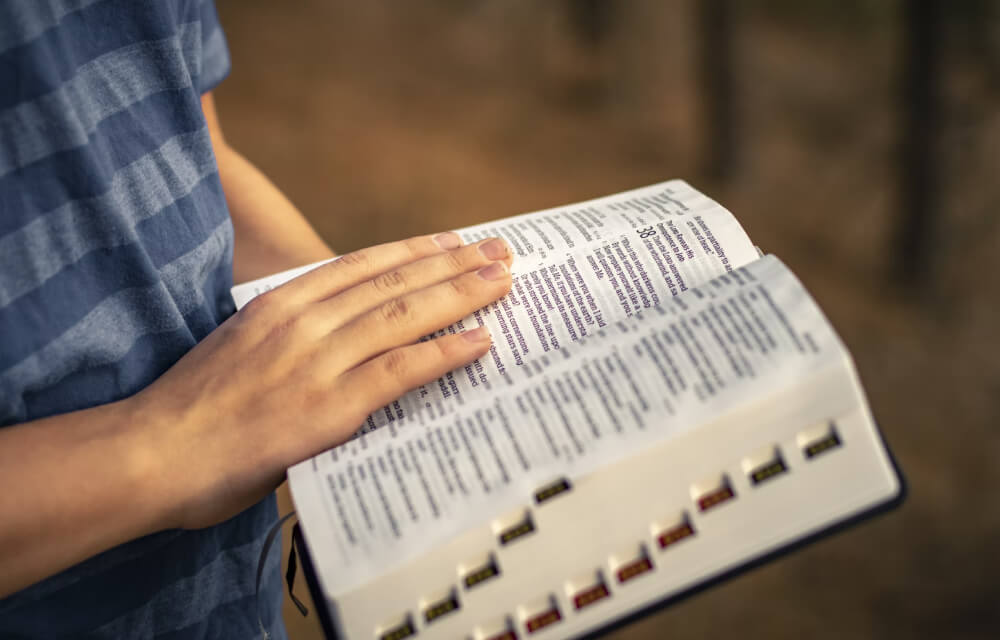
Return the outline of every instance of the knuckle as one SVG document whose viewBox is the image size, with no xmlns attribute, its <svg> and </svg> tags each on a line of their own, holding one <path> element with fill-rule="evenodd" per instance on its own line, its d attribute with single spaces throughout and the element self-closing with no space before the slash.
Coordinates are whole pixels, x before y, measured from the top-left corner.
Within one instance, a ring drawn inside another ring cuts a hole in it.
<svg viewBox="0 0 1000 640">
<path fill-rule="evenodd" d="M 304 313 L 294 315 L 286 320 L 285 325 L 285 331 L 291 332 L 297 335 L 306 335 L 311 336 L 316 333 L 317 325 L 317 320 L 310 314 Z"/>
<path fill-rule="evenodd" d="M 455 278 L 447 282 L 453 294 L 462 297 L 469 297 L 473 292 L 467 279 L 463 278 Z"/>
<path fill-rule="evenodd" d="M 256 296 L 244 305 L 240 312 L 242 316 L 251 320 L 260 318 L 270 316 L 278 306 L 278 301 L 274 291 L 269 291 Z"/>
<path fill-rule="evenodd" d="M 410 363 L 404 351 L 400 350 L 395 350 L 387 353 L 383 356 L 381 365 L 384 376 L 396 379 L 405 379 L 410 371 Z"/>
<path fill-rule="evenodd" d="M 317 324 L 313 318 L 304 314 L 298 314 L 290 316 L 277 317 L 267 326 L 266 341 L 276 342 L 282 340 L 300 341 L 306 338 L 314 338 L 318 333 Z"/>
<path fill-rule="evenodd" d="M 386 322 L 402 324 L 408 321 L 411 313 L 411 305 L 404 299 L 400 298 L 396 298 L 385 303 L 379 308 L 381 319 Z"/>
<path fill-rule="evenodd" d="M 449 347 L 450 341 L 440 339 L 436 339 L 431 341 L 435 348 L 434 355 L 439 359 L 448 359 L 450 355 L 450 351 Z"/>
<path fill-rule="evenodd" d="M 288 336 L 292 328 L 293 320 L 289 318 L 287 318 L 273 323 L 269 325 L 265 334 L 264 337 L 265 342 L 277 342 Z"/>
<path fill-rule="evenodd" d="M 463 255 L 463 252 L 453 252 L 444 253 L 446 267 L 451 271 L 457 273 L 462 273 L 466 271 L 468 267 Z"/>
<path fill-rule="evenodd" d="M 393 271 L 385 272 L 372 279 L 372 285 L 376 291 L 385 294 L 391 294 L 406 288 L 406 277 L 400 270 L 394 270 Z"/>
<path fill-rule="evenodd" d="M 471 258 L 468 252 L 464 251 L 450 251 L 444 255 L 444 260 L 446 268 L 453 273 L 464 273 L 470 269 L 473 265 L 475 258 Z"/>
<path fill-rule="evenodd" d="M 241 310 L 239 314 L 241 333 L 245 333 L 249 336 L 257 336 L 269 340 L 283 339 L 290 336 L 307 337 L 315 337 L 321 335 L 325 330 L 322 319 L 312 314 L 291 310 L 283 300 L 273 292 L 267 292 L 256 297 L 247 303 Z"/>
<path fill-rule="evenodd" d="M 372 260 L 370 254 L 365 251 L 355 251 L 341 256 L 334 264 L 339 264 L 341 268 L 351 268 L 366 271 L 370 270 L 372 266 Z"/>
</svg>

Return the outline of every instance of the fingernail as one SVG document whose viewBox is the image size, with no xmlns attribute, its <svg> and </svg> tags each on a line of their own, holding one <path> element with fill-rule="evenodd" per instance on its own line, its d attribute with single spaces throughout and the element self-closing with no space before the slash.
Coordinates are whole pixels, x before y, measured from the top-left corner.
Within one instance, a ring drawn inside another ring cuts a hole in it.
<svg viewBox="0 0 1000 640">
<path fill-rule="evenodd" d="M 507 245 L 502 239 L 493 239 L 479 245 L 479 252 L 488 259 L 491 260 L 500 260 L 507 257 L 509 250 Z"/>
<path fill-rule="evenodd" d="M 490 335 L 488 331 L 485 327 L 479 327 L 465 332 L 462 335 L 464 339 L 470 342 L 482 342 L 490 339 Z"/>
<path fill-rule="evenodd" d="M 482 268 L 477 272 L 480 277 L 486 280 L 497 280 L 506 276 L 508 272 L 507 266 L 502 262 L 494 262 Z"/>
<path fill-rule="evenodd" d="M 462 239 L 455 232 L 443 232 L 433 237 L 434 242 L 443 249 L 448 250 L 456 248 L 462 245 Z"/>
</svg>

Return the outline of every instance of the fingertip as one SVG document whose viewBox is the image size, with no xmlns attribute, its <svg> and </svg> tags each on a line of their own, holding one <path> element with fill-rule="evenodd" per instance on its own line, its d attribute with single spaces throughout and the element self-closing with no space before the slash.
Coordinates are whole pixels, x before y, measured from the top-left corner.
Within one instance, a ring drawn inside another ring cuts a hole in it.
<svg viewBox="0 0 1000 640">
<path fill-rule="evenodd" d="M 448 231 L 433 236 L 433 240 L 442 250 L 450 250 L 462 246 L 463 242 L 460 236 L 454 232 Z"/>
<path fill-rule="evenodd" d="M 510 271 L 507 265 L 504 261 L 496 261 L 478 270 L 477 274 L 481 279 L 492 281 L 500 280 L 509 276 Z"/>
<path fill-rule="evenodd" d="M 489 342 L 491 341 L 491 336 L 488 330 L 485 327 L 481 326 L 474 329 L 466 331 L 461 334 L 464 339 L 470 343 L 479 344 Z"/>
<path fill-rule="evenodd" d="M 492 238 L 482 242 L 478 245 L 478 249 L 485 258 L 491 261 L 506 260 L 511 253 L 509 245 L 502 238 Z"/>
</svg>

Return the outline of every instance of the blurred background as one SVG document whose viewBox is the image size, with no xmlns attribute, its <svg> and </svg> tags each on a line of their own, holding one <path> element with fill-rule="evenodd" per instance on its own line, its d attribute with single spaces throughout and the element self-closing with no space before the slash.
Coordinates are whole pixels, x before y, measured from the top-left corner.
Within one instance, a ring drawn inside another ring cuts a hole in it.
<svg viewBox="0 0 1000 640">
<path fill-rule="evenodd" d="M 910 498 L 900 509 L 783 558 L 607 635 L 615 640 L 665 638 L 994 638 L 1000 635 L 1000 5 L 995 1 L 796 0 L 426 0 L 415 4 L 376 0 L 217 0 L 235 64 L 216 94 L 227 138 L 272 177 L 338 251 L 559 205 L 681 176 L 732 210 L 758 244 L 790 265 L 818 300 L 852 351 L 882 428 L 910 483 Z M 287 608 L 286 621 L 295 640 L 319 638 L 317 622 Z"/>
</svg>

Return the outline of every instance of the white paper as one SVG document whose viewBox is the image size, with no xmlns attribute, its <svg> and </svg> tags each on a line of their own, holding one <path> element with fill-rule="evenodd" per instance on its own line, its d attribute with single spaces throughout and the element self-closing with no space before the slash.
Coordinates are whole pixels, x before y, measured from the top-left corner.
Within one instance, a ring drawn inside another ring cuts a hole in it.
<svg viewBox="0 0 1000 640">
<path fill-rule="evenodd" d="M 231 290 L 232 295 L 237 309 L 242 309 L 250 300 L 322 265 L 337 259 L 337 257 L 294 268 L 234 286 Z"/>
<path fill-rule="evenodd" d="M 293 495 L 325 589 L 331 595 L 344 592 L 471 528 L 523 504 L 538 486 L 560 476 L 577 477 L 706 422 L 728 410 L 763 399 L 807 373 L 843 360 L 847 353 L 811 298 L 777 258 L 767 257 L 711 281 L 642 314 L 607 326 L 596 336 L 536 358 L 518 370 L 511 383 L 464 405 L 452 402 L 406 417 L 293 467 L 289 472 Z"/>
</svg>

